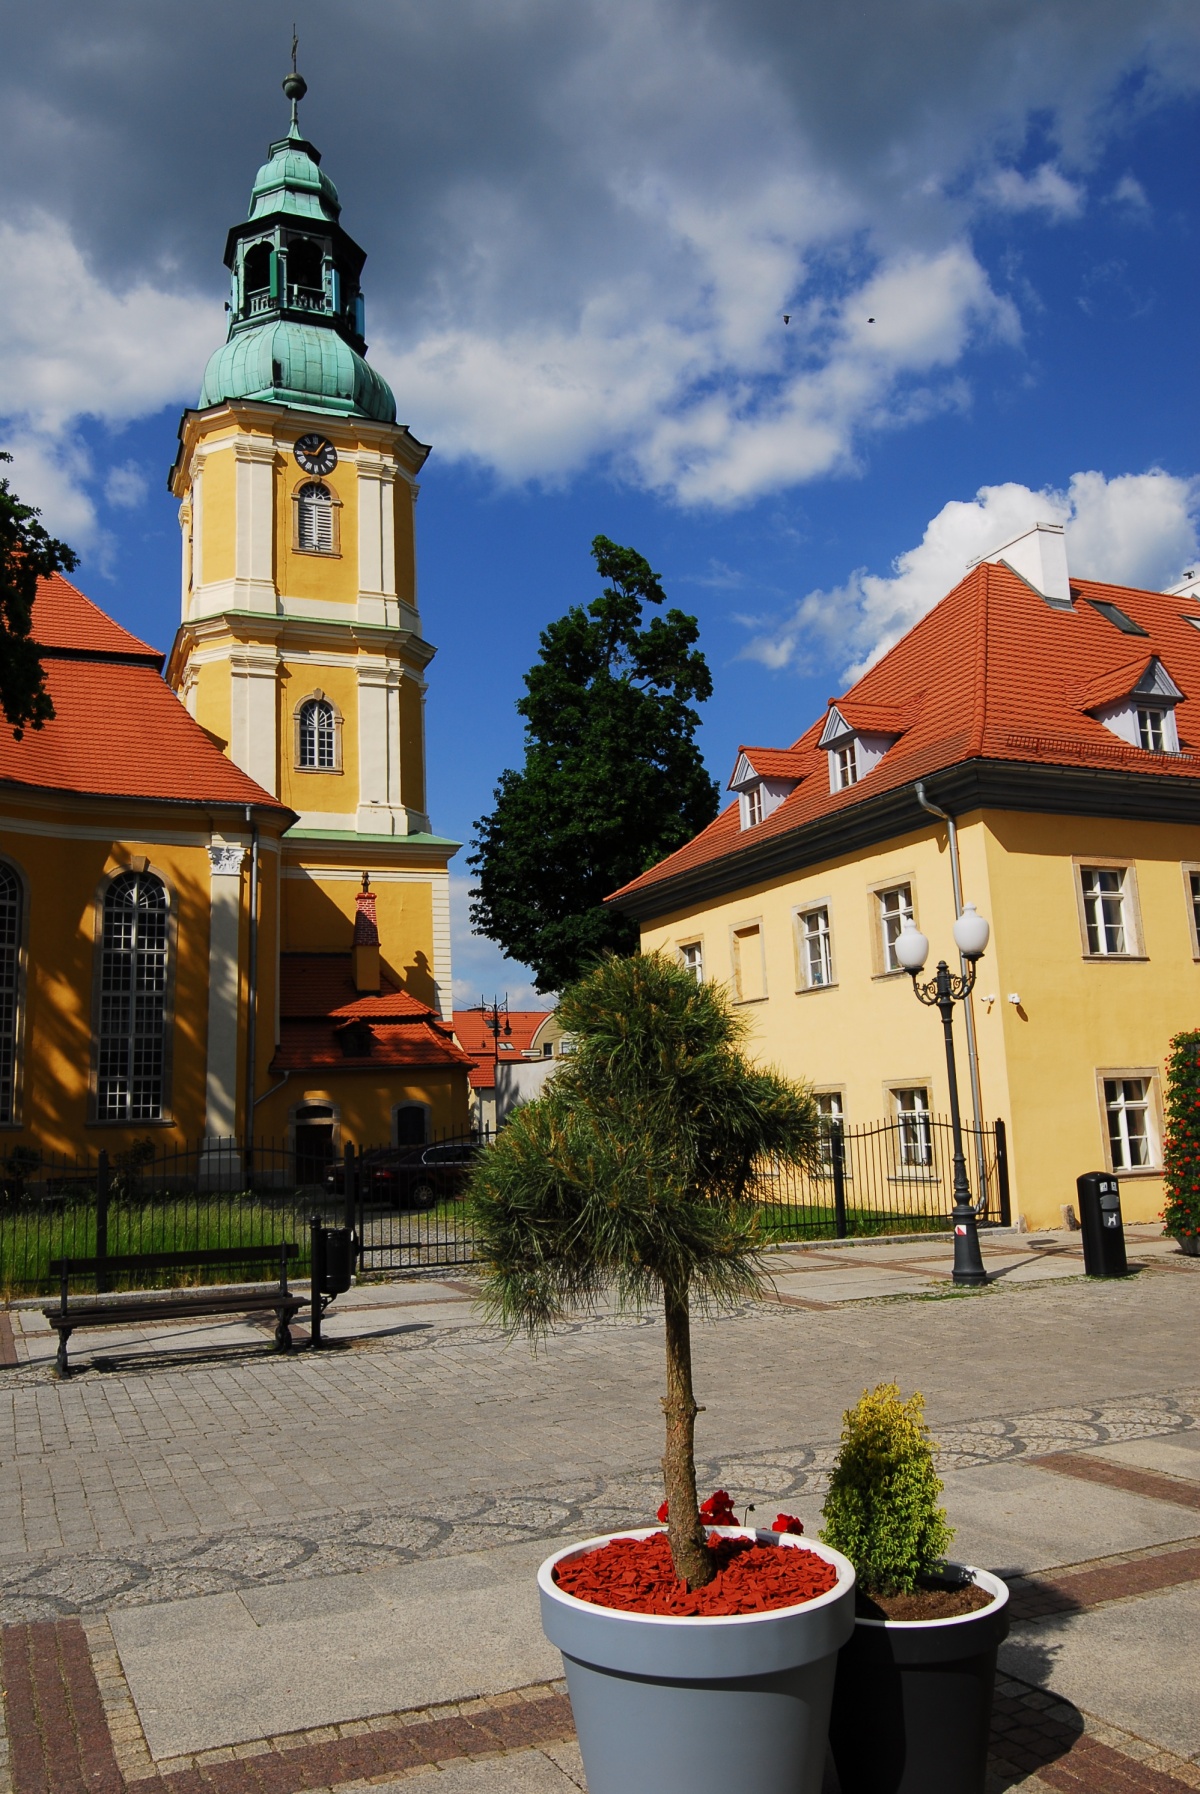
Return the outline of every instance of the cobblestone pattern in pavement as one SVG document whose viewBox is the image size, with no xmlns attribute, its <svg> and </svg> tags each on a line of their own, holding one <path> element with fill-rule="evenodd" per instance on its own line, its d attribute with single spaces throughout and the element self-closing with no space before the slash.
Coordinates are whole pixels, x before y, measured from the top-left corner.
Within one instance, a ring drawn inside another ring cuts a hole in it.
<svg viewBox="0 0 1200 1794">
<path fill-rule="evenodd" d="M 589 1478 L 485 1494 L 444 1497 L 428 1504 L 400 1502 L 291 1521 L 242 1526 L 111 1550 L 63 1551 L 0 1560 L 0 1621 L 8 1623 L 53 1618 L 380 1567 L 567 1534 L 585 1537 L 620 1527 L 645 1524 L 662 1497 L 658 1466 L 624 1476 Z M 1065 1408 L 971 1421 L 940 1428 L 940 1466 L 961 1469 L 1022 1457 L 1040 1458 L 1093 1445 L 1179 1433 L 1200 1424 L 1200 1388 L 1089 1407 Z M 824 1495 L 837 1442 L 699 1462 L 701 1484 L 731 1488 L 740 1502 L 785 1505 L 794 1495 Z M 1133 1473 L 1092 1459 L 1103 1481 L 1111 1468 Z M 1176 1479 L 1157 1479 L 1185 1489 Z"/>
<path fill-rule="evenodd" d="M 497 1698 L 414 1714 L 397 1714 L 215 1752 L 174 1764 L 135 1759 L 115 1748 L 83 1626 L 77 1619 L 4 1628 L 0 1640 L 10 1735 L 12 1794 L 220 1794 L 285 1794 L 386 1780 L 460 1760 L 522 1752 L 569 1739 L 573 1734 L 569 1703 L 558 1685 L 544 1685 Z M 1200 1766 L 1149 1747 L 1114 1728 L 1089 1725 L 1074 1706 L 1007 1677 L 998 1684 L 994 1709 L 989 1778 L 992 1789 L 1048 1787 L 1094 1794 L 1171 1794 L 1200 1787 Z"/>
</svg>

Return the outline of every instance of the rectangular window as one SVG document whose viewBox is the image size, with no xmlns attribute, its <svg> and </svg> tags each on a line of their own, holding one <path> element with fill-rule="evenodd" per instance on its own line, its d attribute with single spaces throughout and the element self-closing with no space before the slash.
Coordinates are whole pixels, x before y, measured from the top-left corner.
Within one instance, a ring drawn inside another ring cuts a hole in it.
<svg viewBox="0 0 1200 1794">
<path fill-rule="evenodd" d="M 1160 709 L 1138 707 L 1137 712 L 1137 722 L 1140 745 L 1146 750 L 1156 753 L 1167 752 L 1164 733 L 1164 712 Z"/>
<path fill-rule="evenodd" d="M 895 944 L 898 939 L 905 919 L 914 916 L 910 884 L 902 884 L 876 893 L 878 903 L 881 935 L 882 963 L 885 973 L 903 970 L 895 953 Z"/>
<path fill-rule="evenodd" d="M 690 972 L 698 984 L 704 981 L 703 950 L 702 942 L 684 943 L 679 949 L 680 959 L 685 969 Z"/>
<path fill-rule="evenodd" d="M 765 978 L 763 962 L 763 947 L 761 927 L 756 923 L 733 929 L 732 937 L 733 983 L 735 1000 L 741 1002 L 757 1001 L 765 997 Z"/>
<path fill-rule="evenodd" d="M 932 1134 L 930 1122 L 929 1093 L 925 1087 L 896 1088 L 892 1093 L 897 1115 L 899 1156 L 900 1164 L 907 1168 L 929 1168 L 932 1163 Z"/>
<path fill-rule="evenodd" d="M 839 1091 L 815 1092 L 815 1100 L 820 1123 L 820 1163 L 829 1167 L 833 1162 L 832 1139 L 832 1123 L 844 1121 L 843 1094 Z"/>
<path fill-rule="evenodd" d="M 1126 885 L 1127 869 L 1111 867 L 1081 867 L 1080 874 L 1088 952 L 1097 956 L 1122 956 L 1130 953 Z"/>
<path fill-rule="evenodd" d="M 857 742 L 852 740 L 834 749 L 835 789 L 840 790 L 848 788 L 856 784 L 859 776 L 858 767 Z"/>
<path fill-rule="evenodd" d="M 1190 919 L 1192 928 L 1193 948 L 1193 955 L 1200 958 L 1200 871 L 1188 870 L 1187 875 L 1190 900 Z"/>
<path fill-rule="evenodd" d="M 745 795 L 746 801 L 746 827 L 756 826 L 763 820 L 763 797 L 761 785 L 755 784 L 749 788 Z"/>
<path fill-rule="evenodd" d="M 820 988 L 833 984 L 831 939 L 828 908 L 823 905 L 797 913 L 796 922 L 800 984 L 805 988 Z"/>
<path fill-rule="evenodd" d="M 1144 1169 L 1152 1166 L 1157 1158 L 1151 1120 L 1151 1080 L 1147 1077 L 1104 1078 L 1103 1085 L 1111 1165 L 1114 1171 Z"/>
</svg>

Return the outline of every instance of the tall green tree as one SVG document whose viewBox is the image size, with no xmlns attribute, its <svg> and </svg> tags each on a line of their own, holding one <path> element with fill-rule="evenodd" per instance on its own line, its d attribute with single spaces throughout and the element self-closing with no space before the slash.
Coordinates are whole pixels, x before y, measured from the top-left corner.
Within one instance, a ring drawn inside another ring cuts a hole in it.
<svg viewBox="0 0 1200 1794">
<path fill-rule="evenodd" d="M 607 958 L 561 995 L 560 1014 L 577 1045 L 542 1097 L 518 1108 L 472 1176 L 471 1197 L 483 1267 L 485 1307 L 507 1329 L 537 1337 L 573 1310 L 587 1309 L 611 1289 L 624 1309 L 663 1304 L 666 1360 L 664 1479 L 671 1550 L 677 1576 L 694 1589 L 711 1580 L 712 1562 L 697 1504 L 690 1318 L 693 1301 L 721 1308 L 758 1293 L 761 1283 L 763 1169 L 770 1160 L 812 1166 L 819 1150 L 819 1121 L 811 1090 L 753 1066 L 743 1054 L 745 1023 L 721 988 L 700 983 L 671 959 L 658 954 Z"/>
<path fill-rule="evenodd" d="M 694 737 L 700 718 L 692 705 L 711 696 L 712 681 L 698 642 L 698 621 L 674 607 L 644 623 L 644 607 L 666 602 L 660 579 L 637 551 L 597 535 L 591 549 L 606 587 L 588 607 L 576 606 L 540 634 L 540 659 L 525 677 L 526 693 L 516 706 L 526 723 L 524 768 L 504 771 L 495 790 L 495 809 L 476 823 L 475 851 L 468 862 L 478 877 L 471 910 L 473 925 L 534 972 L 539 991 L 559 990 L 605 951 L 630 952 L 638 945 L 637 924 L 603 905 L 604 897 L 676 849 L 712 820 L 717 811 L 718 789 L 706 772 Z"/>
<path fill-rule="evenodd" d="M 49 536 L 38 520 L 41 512 L 25 504 L 11 490 L 8 479 L 0 476 L 0 708 L 16 739 L 21 740 L 26 725 L 36 730 L 55 715 L 37 648 L 31 637 L 33 604 L 39 580 L 56 571 L 74 571 L 78 559 L 68 545 Z M 0 462 L 11 462 L 12 456 L 0 450 Z"/>
</svg>

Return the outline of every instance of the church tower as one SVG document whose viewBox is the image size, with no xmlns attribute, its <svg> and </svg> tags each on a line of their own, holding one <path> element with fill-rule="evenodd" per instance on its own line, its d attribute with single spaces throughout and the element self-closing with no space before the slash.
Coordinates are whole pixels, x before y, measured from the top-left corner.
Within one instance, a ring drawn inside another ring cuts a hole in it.
<svg viewBox="0 0 1200 1794">
<path fill-rule="evenodd" d="M 338 193 L 297 121 L 306 83 L 293 72 L 283 85 L 292 104 L 290 131 L 274 143 L 254 182 L 247 219 L 229 231 L 224 258 L 230 273 L 229 336 L 208 362 L 197 408 L 184 412 L 170 484 L 180 503 L 183 613 L 166 674 L 193 717 L 235 763 L 299 817 L 282 842 L 279 944 L 284 955 L 348 950 L 364 871 L 377 900 L 378 929 L 384 963 L 408 993 L 448 1018 L 451 1009 L 448 862 L 458 844 L 432 834 L 427 811 L 424 728 L 425 674 L 435 649 L 424 639 L 417 603 L 414 521 L 420 470 L 430 450 L 397 421 L 393 391 L 367 361 L 361 274 L 366 255 L 341 225 Z"/>
</svg>

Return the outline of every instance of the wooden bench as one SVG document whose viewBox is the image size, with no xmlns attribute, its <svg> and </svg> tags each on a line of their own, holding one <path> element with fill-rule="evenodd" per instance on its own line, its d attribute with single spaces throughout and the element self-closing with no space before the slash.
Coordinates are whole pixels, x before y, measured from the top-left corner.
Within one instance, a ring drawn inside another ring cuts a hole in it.
<svg viewBox="0 0 1200 1794">
<path fill-rule="evenodd" d="M 292 1346 L 290 1324 L 299 1309 L 308 1305 L 308 1299 L 288 1291 L 288 1261 L 299 1256 L 295 1243 L 53 1260 L 49 1270 L 62 1281 L 59 1304 L 41 1310 L 58 1335 L 56 1374 L 68 1376 L 67 1342 L 75 1329 L 225 1313 L 273 1312 L 276 1316 L 274 1339 L 277 1349 L 288 1352 Z M 89 1276 L 102 1277 L 149 1270 L 198 1270 L 236 1266 L 247 1272 L 262 1268 L 278 1281 L 271 1289 L 238 1285 L 124 1291 L 114 1295 L 70 1296 L 69 1285 L 72 1277 Z"/>
</svg>

